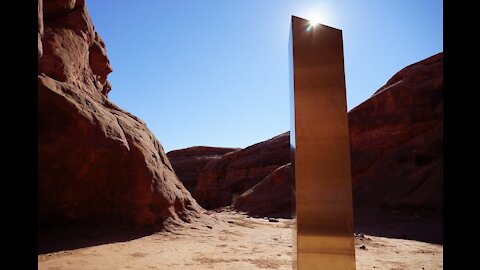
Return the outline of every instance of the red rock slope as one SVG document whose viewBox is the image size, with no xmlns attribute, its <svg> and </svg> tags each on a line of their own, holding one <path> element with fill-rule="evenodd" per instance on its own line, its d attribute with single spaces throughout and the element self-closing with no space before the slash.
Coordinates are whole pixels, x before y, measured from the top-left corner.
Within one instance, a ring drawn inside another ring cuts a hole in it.
<svg viewBox="0 0 480 270">
<path fill-rule="evenodd" d="M 443 52 L 406 67 L 396 74 L 369 99 L 350 111 L 349 115 L 354 204 L 358 206 L 384 206 L 414 208 L 442 209 L 443 199 Z"/>
<path fill-rule="evenodd" d="M 198 182 L 197 180 L 197 176 L 202 168 L 210 161 L 220 159 L 224 154 L 240 150 L 242 148 L 223 148 L 217 147 L 195 146 L 197 147 L 192 147 L 168 152 L 167 155 L 178 177 L 189 191 L 193 193 Z"/>
<path fill-rule="evenodd" d="M 284 133 L 269 140 L 253 145 L 242 150 L 226 154 L 221 158 L 210 162 L 199 172 L 198 179 L 198 184 L 195 190 L 194 195 L 195 199 L 205 208 L 210 209 L 231 205 L 234 200 L 240 195 L 258 183 L 270 174 L 280 166 L 290 162 L 289 141 L 289 133 Z"/>
<path fill-rule="evenodd" d="M 292 218 L 293 200 L 293 187 L 294 183 L 292 178 L 291 163 L 287 163 L 289 164 L 281 166 L 274 171 L 253 187 L 242 194 L 236 199 L 233 205 L 235 209 L 246 212 L 252 216 L 265 216 L 283 218 Z"/>
<path fill-rule="evenodd" d="M 62 224 L 67 222 L 88 223 L 114 222 L 135 225 L 161 225 L 167 219 L 186 220 L 201 209 L 177 178 L 161 146 L 144 122 L 112 103 L 107 96 L 111 88 L 106 76 L 112 71 L 107 57 L 104 43 L 94 28 L 83 0 L 45 0 L 38 3 L 39 33 L 38 100 L 38 217 L 40 224 Z"/>
</svg>

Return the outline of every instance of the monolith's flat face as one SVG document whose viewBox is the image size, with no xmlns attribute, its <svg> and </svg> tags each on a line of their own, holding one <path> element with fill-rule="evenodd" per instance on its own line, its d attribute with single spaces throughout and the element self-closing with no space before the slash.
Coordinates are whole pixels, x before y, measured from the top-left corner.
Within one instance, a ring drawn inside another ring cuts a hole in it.
<svg viewBox="0 0 480 270">
<path fill-rule="evenodd" d="M 355 257 L 353 231 L 352 188 L 351 177 L 348 120 L 347 116 L 342 34 L 340 30 L 319 24 L 313 27 L 306 20 L 293 16 L 291 28 L 291 64 L 293 80 L 292 89 L 292 125 L 291 129 L 292 157 L 294 165 L 296 208 L 296 229 L 294 233 L 294 268 L 301 270 L 310 269 L 346 270 L 355 269 Z"/>
</svg>

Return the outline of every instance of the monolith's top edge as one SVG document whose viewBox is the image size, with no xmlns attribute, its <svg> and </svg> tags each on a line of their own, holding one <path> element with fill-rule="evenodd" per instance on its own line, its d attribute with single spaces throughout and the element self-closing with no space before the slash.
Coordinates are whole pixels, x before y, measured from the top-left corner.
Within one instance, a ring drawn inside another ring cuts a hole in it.
<svg viewBox="0 0 480 270">
<path fill-rule="evenodd" d="M 334 30 L 341 31 L 342 31 L 342 30 L 331 26 L 320 23 L 318 23 L 318 25 L 322 25 L 321 26 L 330 28 Z M 295 19 L 305 20 L 304 21 L 308 22 L 310 20 L 302 18 L 294 15 L 292 15 L 292 21 L 295 17 Z"/>
</svg>

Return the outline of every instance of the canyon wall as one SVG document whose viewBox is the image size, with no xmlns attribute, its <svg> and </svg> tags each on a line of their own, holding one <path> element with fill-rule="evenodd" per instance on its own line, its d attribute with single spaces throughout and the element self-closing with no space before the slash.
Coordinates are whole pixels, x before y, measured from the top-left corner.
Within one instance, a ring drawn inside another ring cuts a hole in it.
<svg viewBox="0 0 480 270">
<path fill-rule="evenodd" d="M 38 186 L 38 219 L 40 224 L 52 226 L 76 223 L 108 223 L 152 226 L 162 226 L 166 220 L 187 221 L 202 210 L 177 178 L 161 145 L 143 121 L 114 104 L 108 97 L 111 86 L 106 77 L 112 70 L 103 40 L 95 30 L 83 0 L 39 0 L 38 5 Z"/>
</svg>

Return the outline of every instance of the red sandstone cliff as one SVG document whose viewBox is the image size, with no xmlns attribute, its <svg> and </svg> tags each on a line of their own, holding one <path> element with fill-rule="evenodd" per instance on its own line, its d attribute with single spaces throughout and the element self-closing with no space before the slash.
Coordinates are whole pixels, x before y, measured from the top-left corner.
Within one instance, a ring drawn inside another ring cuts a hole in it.
<svg viewBox="0 0 480 270">
<path fill-rule="evenodd" d="M 239 196 L 233 203 L 235 209 L 246 212 L 250 215 L 255 216 L 264 216 L 284 218 L 292 218 L 293 200 L 292 190 L 294 185 L 291 168 L 291 163 L 279 167 L 260 182 Z"/>
<path fill-rule="evenodd" d="M 210 161 L 220 159 L 224 154 L 240 150 L 242 148 L 225 148 L 215 147 L 197 146 L 168 152 L 167 155 L 175 172 L 186 188 L 192 193 L 193 193 L 198 182 L 197 177 L 201 169 Z"/>
<path fill-rule="evenodd" d="M 350 111 L 349 116 L 350 135 L 351 135 L 352 171 L 353 179 L 363 173 L 379 159 L 383 157 L 402 144 L 442 123 L 443 101 L 442 91 L 443 85 L 443 55 L 439 54 L 405 68 L 394 76 L 369 99 Z"/>
<path fill-rule="evenodd" d="M 406 67 L 396 74 L 369 99 L 350 111 L 349 115 L 353 188 L 353 196 L 355 205 L 360 206 L 364 205 L 442 209 L 443 199 L 443 53 L 441 53 Z"/>
<path fill-rule="evenodd" d="M 226 154 L 219 159 L 210 162 L 199 172 L 197 185 L 194 194 L 195 199 L 205 208 L 210 209 L 231 205 L 235 198 L 255 185 L 279 167 L 290 162 L 290 158 L 288 133 L 284 133 L 269 140 L 259 143 L 238 151 Z"/>
<path fill-rule="evenodd" d="M 83 0 L 46 0 L 38 2 L 38 58 L 38 219 L 41 224 L 60 224 L 68 222 L 91 223 L 113 222 L 135 225 L 162 225 L 165 220 L 186 220 L 201 209 L 176 176 L 162 147 L 143 121 L 113 104 L 107 96 L 111 88 L 106 76 L 112 71 L 106 52 L 105 44 L 95 30 Z"/>
<path fill-rule="evenodd" d="M 443 90 L 443 54 L 440 53 L 403 69 L 395 75 L 369 99 L 352 110 L 349 114 L 355 226 L 358 231 L 391 237 L 416 239 L 422 241 L 443 243 Z"/>
</svg>

